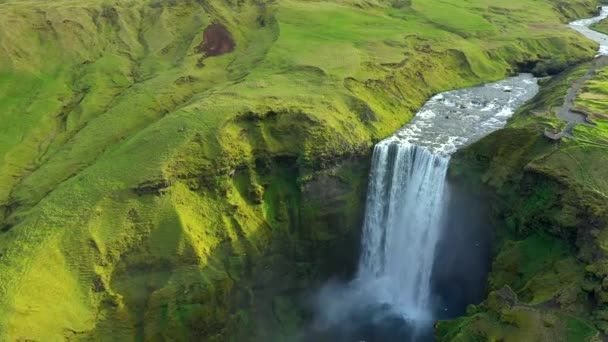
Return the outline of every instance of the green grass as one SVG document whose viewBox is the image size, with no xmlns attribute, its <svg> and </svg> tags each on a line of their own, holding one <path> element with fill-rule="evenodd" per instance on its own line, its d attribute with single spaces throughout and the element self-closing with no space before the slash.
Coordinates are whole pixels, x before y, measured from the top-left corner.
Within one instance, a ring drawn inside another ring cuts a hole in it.
<svg viewBox="0 0 608 342">
<path fill-rule="evenodd" d="M 583 266 L 576 261 L 571 255 L 571 250 L 564 241 L 553 237 L 544 235 L 540 232 L 520 241 L 508 241 L 500 248 L 493 266 L 493 270 L 489 283 L 491 289 L 499 289 L 507 285 L 517 292 L 521 301 L 531 305 L 541 304 L 552 299 L 556 300 L 562 305 L 567 306 L 578 300 L 577 296 L 582 295 L 580 286 L 584 277 Z"/>
<path fill-rule="evenodd" d="M 608 34 L 608 20 L 604 19 L 592 25 L 591 26 L 592 29 L 605 34 Z"/>
<path fill-rule="evenodd" d="M 483 313 L 478 313 L 472 316 L 453 321 L 441 321 L 437 324 L 436 335 L 437 340 L 454 341 L 503 341 L 507 342 L 528 341 L 598 341 L 599 335 L 595 328 L 579 318 L 570 315 L 562 314 L 543 313 L 529 307 L 519 306 L 512 308 L 503 308 L 498 316 L 494 316 Z"/>
<path fill-rule="evenodd" d="M 592 57 L 595 45 L 562 25 L 567 18 L 585 15 L 593 6 L 592 1 L 578 0 L 560 15 L 558 1 L 414 1 L 409 7 L 387 1 L 291 1 L 265 2 L 193 1 L 168 2 L 135 0 L 129 2 L 0 0 L 0 229 L 0 336 L 0 340 L 29 339 L 51 341 L 70 339 L 113 340 L 164 339 L 242 340 L 246 338 L 271 339 L 274 332 L 287 335 L 299 318 L 288 297 L 324 272 L 343 268 L 346 262 L 326 262 L 325 258 L 348 246 L 356 232 L 365 189 L 366 165 L 371 145 L 399 128 L 431 94 L 502 78 L 512 72 L 516 63 L 559 56 L 570 63 Z M 233 53 L 203 60 L 196 52 L 206 26 L 216 20 L 226 25 L 237 45 Z M 306 187 L 326 182 L 337 189 L 317 199 Z M 280 317 L 273 315 L 273 298 L 287 298 L 274 301 Z"/>
</svg>

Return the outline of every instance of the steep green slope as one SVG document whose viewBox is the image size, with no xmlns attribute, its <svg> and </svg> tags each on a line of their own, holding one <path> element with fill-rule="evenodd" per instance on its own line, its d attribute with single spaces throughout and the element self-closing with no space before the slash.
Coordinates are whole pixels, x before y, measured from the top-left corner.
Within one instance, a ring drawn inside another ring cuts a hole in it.
<svg viewBox="0 0 608 342">
<path fill-rule="evenodd" d="M 544 84 L 539 96 L 519 112 L 504 130 L 497 132 L 458 154 L 454 159 L 453 176 L 479 184 L 480 180 L 491 193 L 496 228 L 499 235 L 498 253 L 494 261 L 488 285 L 491 292 L 487 300 L 479 306 L 470 306 L 468 317 L 437 324 L 436 332 L 440 340 L 468 341 L 472 339 L 513 341 L 534 340 L 582 341 L 599 341 L 608 331 L 608 302 L 606 260 L 608 221 L 606 203 L 608 196 L 608 119 L 606 115 L 608 96 L 608 68 L 599 69 L 591 79 L 585 83 L 575 102 L 577 109 L 589 113 L 598 126 L 594 127 L 577 126 L 574 133 L 577 138 L 553 142 L 543 136 L 544 127 L 563 127 L 565 123 L 554 118 L 572 81 L 582 77 L 590 65 L 582 65 Z"/>
<path fill-rule="evenodd" d="M 549 66 L 571 64 L 592 56 L 596 46 L 562 25 L 569 17 L 588 16 L 595 3 L 587 0 L 564 2 L 555 0 L 495 1 L 274 1 L 76 1 L 0 0 L 0 331 L 0 340 L 230 340 L 263 340 L 289 333 L 304 320 L 295 302 L 295 293 L 336 272 L 347 272 L 354 262 L 371 144 L 398 129 L 432 93 L 500 78 L 520 68 L 542 71 Z"/>
</svg>

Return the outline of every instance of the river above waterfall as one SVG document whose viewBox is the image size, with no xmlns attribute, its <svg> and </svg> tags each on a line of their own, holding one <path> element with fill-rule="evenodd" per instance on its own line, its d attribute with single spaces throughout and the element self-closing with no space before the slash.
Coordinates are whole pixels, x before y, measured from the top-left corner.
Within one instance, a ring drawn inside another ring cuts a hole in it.
<svg viewBox="0 0 608 342">
<path fill-rule="evenodd" d="M 608 55 L 608 36 L 602 33 L 596 31 L 590 28 L 591 25 L 596 23 L 608 17 L 608 6 L 603 6 L 598 16 L 591 18 L 574 21 L 569 24 L 570 27 L 576 30 L 590 39 L 594 40 L 600 45 L 598 53 L 600 55 Z"/>
<path fill-rule="evenodd" d="M 537 80 L 530 74 L 521 74 L 517 76 L 500 81 L 479 86 L 441 93 L 433 97 L 424 105 L 410 122 L 387 140 L 407 142 L 415 145 L 427 147 L 434 152 L 445 155 L 451 154 L 463 146 L 475 142 L 488 134 L 505 126 L 507 121 L 518 108 L 538 93 Z"/>
</svg>

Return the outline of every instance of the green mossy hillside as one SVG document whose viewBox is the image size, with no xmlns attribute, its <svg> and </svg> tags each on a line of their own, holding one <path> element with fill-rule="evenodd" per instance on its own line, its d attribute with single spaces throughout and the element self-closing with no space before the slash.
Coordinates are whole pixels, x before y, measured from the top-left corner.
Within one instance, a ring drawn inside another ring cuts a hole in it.
<svg viewBox="0 0 608 342">
<path fill-rule="evenodd" d="M 543 135 L 544 128 L 563 128 L 566 123 L 555 118 L 572 81 L 582 77 L 591 65 L 583 64 L 559 76 L 544 82 L 539 95 L 517 113 L 505 129 L 495 133 L 457 154 L 453 160 L 451 175 L 465 182 L 482 182 L 481 191 L 489 191 L 492 197 L 493 216 L 498 238 L 497 253 L 488 282 L 489 296 L 481 305 L 469 307 L 468 316 L 452 321 L 439 322 L 436 327 L 437 340 L 470 340 L 471 336 L 484 340 L 520 341 L 524 340 L 599 341 L 608 331 L 608 299 L 606 263 L 608 216 L 606 205 L 608 190 L 608 117 L 605 113 L 608 96 L 608 67 L 600 68 L 583 86 L 575 101 L 576 109 L 590 114 L 597 127 L 576 126 L 574 133 L 577 139 L 563 139 L 557 142 L 551 141 Z"/>
<path fill-rule="evenodd" d="M 371 146 L 409 120 L 413 112 L 433 93 L 499 79 L 519 70 L 533 70 L 539 65 L 570 65 L 592 57 L 597 46 L 563 25 L 570 19 L 591 15 L 596 5 L 590 0 L 455 1 L 425 0 L 402 1 L 360 0 L 336 1 L 144 1 L 50 1 L 0 0 L 0 284 L 0 340 L 266 340 L 285 337 L 307 318 L 299 308 L 297 293 L 332 274 L 349 272 L 355 262 Z M 205 29 L 219 24 L 229 33 L 214 34 Z M 215 46 L 226 54 L 203 54 L 204 47 Z"/>
<path fill-rule="evenodd" d="M 592 25 L 591 26 L 592 29 L 605 34 L 608 34 L 608 20 L 606 19 L 604 19 Z"/>
</svg>

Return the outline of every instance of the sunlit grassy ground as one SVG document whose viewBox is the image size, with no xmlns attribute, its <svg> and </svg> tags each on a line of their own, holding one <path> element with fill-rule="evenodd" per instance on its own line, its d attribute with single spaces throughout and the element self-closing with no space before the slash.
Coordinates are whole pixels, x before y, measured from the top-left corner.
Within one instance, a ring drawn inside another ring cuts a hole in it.
<svg viewBox="0 0 608 342">
<path fill-rule="evenodd" d="M 273 3 L 246 1 L 135 1 L 110 3 L 103 1 L 22 1 L 0 1 L 0 230 L 0 340 L 30 339 L 50 341 L 67 339 L 121 340 L 170 338 L 215 340 L 259 338 L 287 332 L 296 325 L 287 297 L 279 297 L 298 284 L 304 288 L 317 272 L 308 246 L 338 237 L 349 224 L 322 221 L 316 212 L 324 203 L 300 202 L 308 181 L 327 174 L 340 179 L 347 191 L 339 210 L 356 210 L 365 180 L 364 171 L 333 171 L 336 161 L 368 152 L 373 142 L 394 132 L 432 93 L 498 79 L 514 71 L 517 63 L 544 59 L 572 63 L 592 56 L 596 46 L 562 24 L 570 17 L 587 16 L 594 2 L 582 0 L 566 4 L 550 0 L 495 1 L 485 0 L 458 1 L 414 0 L 412 4 L 386 1 L 280 1 Z M 197 51 L 205 27 L 214 21 L 224 24 L 236 42 L 235 52 L 201 61 Z M 260 299 L 266 288 L 276 289 Z"/>
</svg>

